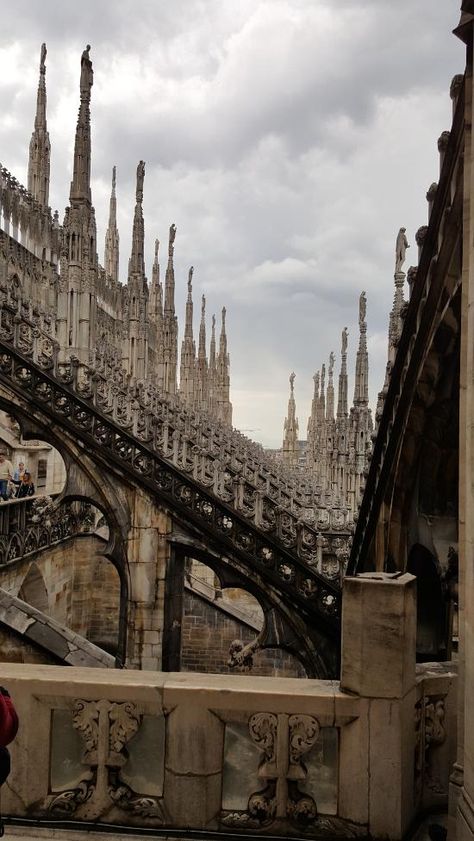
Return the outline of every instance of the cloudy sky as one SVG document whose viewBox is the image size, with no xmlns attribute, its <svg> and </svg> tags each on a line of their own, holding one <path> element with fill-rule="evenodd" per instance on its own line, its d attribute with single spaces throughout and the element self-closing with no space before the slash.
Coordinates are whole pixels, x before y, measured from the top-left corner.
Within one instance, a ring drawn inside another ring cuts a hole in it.
<svg viewBox="0 0 474 841">
<path fill-rule="evenodd" d="M 99 256 L 102 261 L 112 164 L 117 166 L 122 281 L 126 281 L 137 161 L 146 160 L 144 204 L 149 278 L 155 236 L 166 245 L 169 225 L 176 222 L 177 311 L 183 323 L 187 268 L 194 264 L 195 314 L 203 291 L 207 294 L 209 315 L 227 305 L 234 423 L 268 446 L 279 446 L 288 396 L 288 375 L 294 370 L 301 438 L 305 433 L 314 373 L 333 349 L 339 356 L 341 329 L 348 325 L 351 374 L 357 339 L 358 295 L 367 290 L 371 394 L 373 402 L 382 383 L 386 356 L 387 320 L 393 293 L 394 247 L 397 230 L 404 224 L 412 247 L 405 268 L 417 261 L 414 233 L 426 220 L 426 190 L 438 175 L 437 137 L 451 125 L 449 86 L 452 76 L 464 69 L 464 48 L 450 32 L 459 20 L 459 0 L 217 0 L 16 0 L 15 4 L 2 3 L 0 49 L 0 161 L 25 184 L 28 146 L 34 115 L 40 43 L 47 42 L 48 123 L 52 145 L 51 205 L 64 214 L 71 174 L 81 52 L 89 42 L 94 65 L 92 187 L 98 225 Z"/>
</svg>

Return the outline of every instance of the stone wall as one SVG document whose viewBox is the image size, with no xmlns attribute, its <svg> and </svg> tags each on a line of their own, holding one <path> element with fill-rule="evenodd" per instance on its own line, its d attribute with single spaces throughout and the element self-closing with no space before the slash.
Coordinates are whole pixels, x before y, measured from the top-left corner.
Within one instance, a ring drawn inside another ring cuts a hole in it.
<svg viewBox="0 0 474 841">
<path fill-rule="evenodd" d="M 181 652 L 181 671 L 215 673 L 223 674 L 235 672 L 227 664 L 230 644 L 235 640 L 240 640 L 245 644 L 251 642 L 259 632 L 249 624 L 232 615 L 228 606 L 211 603 L 199 594 L 186 590 L 184 597 Z M 251 675 L 273 676 L 305 677 L 304 669 L 291 654 L 277 649 L 269 649 L 258 652 L 254 657 L 254 663 Z"/>
<path fill-rule="evenodd" d="M 0 570 L 0 586 L 12 595 L 20 597 L 58 622 L 110 652 L 115 653 L 118 636 L 120 587 L 118 575 L 112 564 L 100 555 L 104 547 L 103 541 L 96 537 L 87 535 L 70 540 L 37 554 L 34 558 L 12 564 Z"/>
<path fill-rule="evenodd" d="M 2 663 L 14 663 L 56 665 L 60 665 L 60 659 L 51 654 L 49 654 L 43 649 L 41 650 L 29 643 L 25 641 L 24 637 L 12 633 L 11 630 L 0 624 L 0 659 Z"/>
</svg>

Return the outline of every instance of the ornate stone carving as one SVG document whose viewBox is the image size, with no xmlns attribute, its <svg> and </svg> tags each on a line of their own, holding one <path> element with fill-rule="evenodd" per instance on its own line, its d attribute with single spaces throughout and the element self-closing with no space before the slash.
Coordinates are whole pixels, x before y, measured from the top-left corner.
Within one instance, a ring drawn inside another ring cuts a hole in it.
<svg viewBox="0 0 474 841">
<path fill-rule="evenodd" d="M 396 241 L 396 246 L 395 253 L 396 251 L 395 274 L 396 274 L 402 271 L 402 266 L 405 261 L 406 249 L 410 247 L 406 235 L 406 228 L 401 227 L 398 233 Z"/>
<path fill-rule="evenodd" d="M 96 785 L 97 777 L 96 769 L 92 769 L 89 773 L 88 777 L 83 779 L 76 787 L 66 790 L 55 796 L 50 797 L 45 805 L 46 811 L 56 816 L 60 817 L 73 815 L 79 807 L 88 801 L 94 793 Z"/>
<path fill-rule="evenodd" d="M 255 713 L 249 720 L 249 732 L 252 739 L 264 755 L 258 769 L 258 777 L 265 782 L 264 788 L 252 794 L 249 799 L 246 813 L 231 813 L 222 816 L 222 823 L 226 826 L 257 828 L 267 827 L 276 820 L 303 827 L 313 824 L 317 817 L 316 803 L 311 796 L 298 790 L 298 782 L 304 780 L 307 772 L 301 757 L 312 749 L 318 738 L 321 726 L 315 717 L 308 715 L 293 715 L 266 713 Z"/>
<path fill-rule="evenodd" d="M 153 823 L 162 823 L 163 817 L 161 806 L 158 798 L 137 793 L 121 779 L 121 768 L 126 764 L 128 757 L 126 745 L 138 731 L 142 718 L 135 705 L 129 702 L 119 703 L 104 701 L 91 701 L 77 700 L 74 705 L 72 718 L 73 726 L 80 734 L 85 746 L 82 762 L 87 768 L 83 778 L 77 786 L 54 795 L 49 796 L 43 806 L 43 810 L 54 815 L 74 814 L 86 801 L 91 801 L 90 813 L 99 815 L 105 805 L 94 802 L 99 785 L 98 780 L 106 780 L 106 790 L 111 802 L 121 809 L 141 818 L 152 819 Z"/>
<path fill-rule="evenodd" d="M 414 778 L 415 798 L 419 800 L 424 785 L 435 794 L 448 794 L 441 781 L 436 769 L 436 749 L 446 741 L 445 712 L 445 703 L 444 696 L 426 696 L 415 704 L 415 747 Z"/>
<path fill-rule="evenodd" d="M 135 734 L 139 728 L 140 724 L 140 717 L 135 706 L 130 702 L 120 704 L 116 703 L 111 705 L 109 713 L 110 726 L 109 733 L 109 747 L 111 754 L 118 754 L 122 752 L 125 745 Z"/>
<path fill-rule="evenodd" d="M 89 764 L 97 764 L 97 752 L 99 729 L 99 712 L 96 702 L 90 702 L 79 700 L 74 704 L 73 717 L 73 727 L 78 730 L 84 740 L 86 751 L 85 758 Z"/>
</svg>

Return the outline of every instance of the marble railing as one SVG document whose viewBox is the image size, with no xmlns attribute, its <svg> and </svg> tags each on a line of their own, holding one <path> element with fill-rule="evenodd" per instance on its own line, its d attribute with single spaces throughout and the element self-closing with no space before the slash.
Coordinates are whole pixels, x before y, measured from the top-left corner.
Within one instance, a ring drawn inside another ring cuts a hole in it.
<svg viewBox="0 0 474 841">
<path fill-rule="evenodd" d="M 343 692 L 337 682 L 329 681 L 140 672 L 2 664 L 2 683 L 9 688 L 19 713 L 21 728 L 11 749 L 13 773 L 2 791 L 2 814 L 8 820 L 32 819 L 52 823 L 67 820 L 78 828 L 105 824 L 131 828 L 183 828 L 230 833 L 261 832 L 284 837 L 294 834 L 322 837 L 376 837 L 384 820 L 386 837 L 398 838 L 396 827 L 388 824 L 403 796 L 397 785 L 406 787 L 410 768 L 397 766 L 396 754 L 386 755 L 401 720 L 406 724 L 404 756 L 413 756 L 413 810 L 445 804 L 449 762 L 453 674 L 444 666 L 423 667 L 411 705 L 412 715 L 406 716 L 406 700 L 391 699 L 389 705 Z M 384 799 L 383 776 L 392 805 L 384 810 L 369 805 Z M 379 811 L 378 825 L 371 815 Z"/>
<path fill-rule="evenodd" d="M 81 534 L 92 534 L 96 526 L 97 513 L 90 504 L 78 501 L 71 501 L 58 505 L 54 502 L 57 494 L 50 497 L 37 495 L 32 497 L 4 502 L 0 502 L 0 567 L 9 564 L 14 563 L 37 552 L 45 550 L 60 542 L 76 537 Z"/>
<path fill-rule="evenodd" d="M 57 214 L 53 217 L 50 208 L 42 206 L 35 200 L 30 192 L 4 167 L 0 163 L 0 217 L 3 217 L 3 228 L 7 234 L 12 234 L 14 239 L 26 246 L 35 256 L 56 262 L 59 254 L 59 246 L 60 230 Z"/>
</svg>

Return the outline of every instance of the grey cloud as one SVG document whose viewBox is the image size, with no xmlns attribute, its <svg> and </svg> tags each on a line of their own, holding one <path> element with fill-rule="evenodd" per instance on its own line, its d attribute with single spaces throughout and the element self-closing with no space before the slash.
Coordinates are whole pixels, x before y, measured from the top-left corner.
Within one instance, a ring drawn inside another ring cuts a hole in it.
<svg viewBox="0 0 474 841">
<path fill-rule="evenodd" d="M 357 342 L 357 303 L 360 289 L 367 289 L 373 400 L 383 380 L 388 311 L 391 306 L 394 236 L 403 223 L 411 236 L 426 217 L 425 191 L 437 171 L 436 137 L 449 125 L 450 105 L 448 91 L 451 76 L 463 65 L 463 48 L 449 33 L 458 20 L 458 2 L 432 4 L 431 0 L 333 0 L 245 0 L 180 0 L 174 3 L 95 0 L 76 4 L 19 0 L 14 8 L 1 10 L 0 60 L 0 110 L 0 160 L 24 178 L 36 91 L 39 43 L 48 41 L 48 110 L 52 147 L 52 203 L 62 211 L 67 201 L 78 94 L 78 61 L 85 42 L 92 43 L 95 74 L 93 94 L 93 192 L 101 244 L 106 227 L 111 165 L 117 163 L 122 278 L 128 261 L 136 164 L 140 158 L 146 159 L 145 219 L 149 276 L 155 235 L 165 241 L 170 223 L 176 221 L 177 310 L 183 318 L 187 268 L 195 264 L 195 299 L 206 289 L 210 314 L 226 302 L 236 420 L 247 428 L 262 428 L 267 442 L 277 444 L 287 403 L 288 373 L 295 368 L 300 431 L 305 431 L 314 371 L 334 349 L 338 354 L 342 326 L 350 328 L 351 371 Z M 417 262 L 414 246 L 408 262 Z"/>
</svg>

